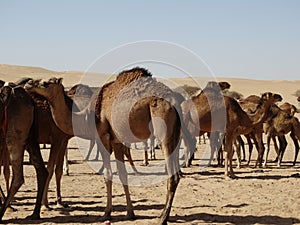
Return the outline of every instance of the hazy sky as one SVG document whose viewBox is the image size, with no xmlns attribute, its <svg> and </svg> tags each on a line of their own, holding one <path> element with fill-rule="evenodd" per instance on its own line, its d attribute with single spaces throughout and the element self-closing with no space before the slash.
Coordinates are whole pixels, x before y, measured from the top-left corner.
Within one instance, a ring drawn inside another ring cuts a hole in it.
<svg viewBox="0 0 300 225">
<path fill-rule="evenodd" d="M 296 0 L 238 0 L 234 1 L 212 0 L 203 1 L 199 0 L 179 1 L 172 0 L 130 1 L 102 1 L 98 0 L 80 1 L 73 0 L 31 1 L 0 0 L 0 64 L 12 64 L 34 66 L 39 66 L 58 71 L 73 70 L 85 70 L 94 60 L 112 49 L 130 42 L 146 40 L 160 40 L 181 45 L 194 52 L 205 61 L 217 76 L 238 77 L 261 79 L 300 79 L 300 1 Z M 105 72 L 98 68 L 98 72 Z"/>
</svg>

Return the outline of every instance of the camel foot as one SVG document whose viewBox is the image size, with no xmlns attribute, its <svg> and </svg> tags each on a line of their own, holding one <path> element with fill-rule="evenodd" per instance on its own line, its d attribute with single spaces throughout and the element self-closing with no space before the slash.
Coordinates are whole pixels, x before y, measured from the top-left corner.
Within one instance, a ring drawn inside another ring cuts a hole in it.
<svg viewBox="0 0 300 225">
<path fill-rule="evenodd" d="M 143 166 L 148 166 L 150 164 L 148 162 L 144 162 L 139 165 Z"/>
<path fill-rule="evenodd" d="M 57 202 L 56 205 L 58 208 L 69 208 L 69 205 L 67 203 Z"/>
<path fill-rule="evenodd" d="M 129 211 L 128 213 L 127 211 L 127 214 L 125 218 L 128 220 L 135 220 L 136 218 L 136 217 L 133 211 Z"/>
<path fill-rule="evenodd" d="M 31 220 L 36 220 L 40 219 L 40 215 L 35 213 L 34 213 L 31 215 L 26 217 L 26 219 Z"/>
<path fill-rule="evenodd" d="M 42 205 L 41 207 L 41 211 L 49 211 L 53 210 L 47 203 L 46 205 Z"/>
<path fill-rule="evenodd" d="M 8 212 L 16 212 L 17 210 L 17 209 L 13 207 L 10 205 L 9 205 L 6 210 Z"/>
<path fill-rule="evenodd" d="M 158 223 L 156 224 L 163 225 L 167 225 L 167 219 L 163 218 L 165 217 L 160 216 L 157 220 L 158 220 Z"/>
<path fill-rule="evenodd" d="M 226 176 L 225 177 L 226 180 L 231 180 L 239 178 L 234 174 L 229 174 Z"/>
<path fill-rule="evenodd" d="M 108 220 L 110 221 L 111 219 L 111 213 L 109 212 L 105 212 L 105 214 L 100 218 L 100 222 L 104 222 Z"/>
</svg>

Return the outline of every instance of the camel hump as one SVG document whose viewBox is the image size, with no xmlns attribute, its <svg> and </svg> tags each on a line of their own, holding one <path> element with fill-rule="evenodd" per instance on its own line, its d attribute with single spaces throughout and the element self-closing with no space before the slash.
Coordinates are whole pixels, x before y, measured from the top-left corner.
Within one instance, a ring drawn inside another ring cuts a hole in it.
<svg viewBox="0 0 300 225">
<path fill-rule="evenodd" d="M 152 77 L 152 75 L 147 69 L 139 67 L 134 67 L 134 68 L 127 70 L 125 70 L 120 73 L 119 74 L 116 79 L 116 81 L 124 83 L 130 83 L 130 82 L 138 79 L 142 77 Z"/>
</svg>

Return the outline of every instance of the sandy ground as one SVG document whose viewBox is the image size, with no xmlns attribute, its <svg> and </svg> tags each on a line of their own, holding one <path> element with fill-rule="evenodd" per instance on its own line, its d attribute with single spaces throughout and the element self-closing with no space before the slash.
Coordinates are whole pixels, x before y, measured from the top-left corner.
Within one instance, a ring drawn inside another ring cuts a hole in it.
<svg viewBox="0 0 300 225">
<path fill-rule="evenodd" d="M 299 190 L 300 184 L 300 161 L 292 168 L 292 160 L 294 156 L 294 148 L 288 136 L 289 143 L 281 168 L 277 168 L 275 163 L 270 162 L 268 168 L 261 169 L 253 168 L 256 152 L 254 151 L 250 168 L 244 162 L 241 169 L 234 169 L 239 179 L 229 180 L 223 178 L 224 168 L 210 167 L 201 167 L 204 152 L 208 143 L 199 145 L 195 160 L 191 168 L 183 169 L 184 173 L 177 190 L 170 216 L 170 224 L 300 224 L 300 194 Z M 53 210 L 41 212 L 42 220 L 32 221 L 23 219 L 33 211 L 36 192 L 36 181 L 34 169 L 31 165 L 24 165 L 25 183 L 16 195 L 13 205 L 18 211 L 13 212 L 7 211 L 3 218 L 6 223 L 13 224 L 103 224 L 100 220 L 106 204 L 105 184 L 102 176 L 96 173 L 83 158 L 80 151 L 78 151 L 76 142 L 73 138 L 69 144 L 70 176 L 64 176 L 62 180 L 62 191 L 63 201 L 68 204 L 69 208 L 60 208 L 55 206 L 55 180 L 51 182 L 49 193 L 49 200 Z M 166 181 L 164 180 L 156 184 L 130 187 L 131 194 L 137 219 L 133 221 L 123 220 L 126 214 L 124 193 L 121 185 L 116 182 L 113 186 L 113 202 L 114 208 L 111 223 L 120 225 L 124 224 L 157 224 L 157 219 L 165 203 Z M 232 89 L 242 93 L 246 96 L 250 94 L 258 94 L 265 91 L 273 91 L 279 93 L 284 97 L 284 101 L 288 101 L 298 106 L 296 97 L 292 95 L 296 90 L 300 89 L 300 81 L 257 81 L 241 79 L 225 79 L 232 84 Z M 9 75 L 7 67 L 1 71 L 0 66 L 0 79 L 15 81 L 19 77 L 28 75 L 49 77 L 58 72 L 49 72 L 37 69 L 28 70 L 26 75 L 21 68 L 15 67 L 15 72 Z M 142 150 L 132 150 L 132 154 L 137 166 L 142 162 L 143 154 Z M 74 72 L 74 76 L 65 79 L 66 86 L 70 86 L 80 80 L 80 74 Z M 158 160 L 150 162 L 150 166 L 141 170 L 147 170 L 153 166 L 162 162 L 161 150 L 157 150 Z M 182 84 L 193 82 L 189 79 L 176 81 Z M 275 151 L 271 148 L 270 161 L 275 158 Z M 44 159 L 47 161 L 48 150 L 42 150 Z M 28 161 L 27 154 L 24 161 Z M 3 177 L 1 183 L 3 187 Z"/>
<path fill-rule="evenodd" d="M 292 168 L 291 163 L 294 152 L 293 147 L 289 144 L 282 168 L 276 168 L 276 163 L 270 163 L 269 167 L 261 170 L 243 165 L 241 169 L 235 169 L 238 179 L 232 180 L 223 179 L 224 168 L 210 167 L 204 168 L 199 166 L 206 145 L 202 144 L 196 154 L 196 160 L 191 168 L 183 169 L 184 173 L 177 190 L 170 218 L 170 224 L 300 224 L 300 194 L 299 189 L 300 181 L 299 177 L 300 169 L 300 163 Z M 25 183 L 17 194 L 13 206 L 18 210 L 14 212 L 7 211 L 3 220 L 10 224 L 56 224 L 60 223 L 67 224 L 105 224 L 99 221 L 103 214 L 106 202 L 105 193 L 105 187 L 103 177 L 91 169 L 77 149 L 69 149 L 71 163 L 70 168 L 70 176 L 64 176 L 62 180 L 62 193 L 64 202 L 68 204 L 70 208 L 58 208 L 55 204 L 55 182 L 50 183 L 49 200 L 53 211 L 43 211 L 41 215 L 42 219 L 37 221 L 23 219 L 32 212 L 34 206 L 36 186 L 34 169 L 29 165 L 25 165 Z M 155 184 L 129 187 L 131 194 L 137 219 L 133 221 L 123 220 L 126 214 L 124 193 L 121 185 L 117 183 L 113 185 L 113 196 L 114 211 L 112 215 L 112 224 L 157 224 L 157 217 L 160 213 L 164 205 L 166 190 L 166 181 Z M 141 164 L 143 157 L 142 151 L 132 150 L 133 156 L 137 165 Z M 157 150 L 158 160 L 150 162 L 150 167 L 162 161 L 161 150 Z M 253 154 L 251 165 L 253 166 L 257 154 Z M 42 150 L 45 160 L 49 150 Z M 274 160 L 274 151 L 269 158 Z M 25 161 L 29 160 L 26 155 Z"/>
</svg>

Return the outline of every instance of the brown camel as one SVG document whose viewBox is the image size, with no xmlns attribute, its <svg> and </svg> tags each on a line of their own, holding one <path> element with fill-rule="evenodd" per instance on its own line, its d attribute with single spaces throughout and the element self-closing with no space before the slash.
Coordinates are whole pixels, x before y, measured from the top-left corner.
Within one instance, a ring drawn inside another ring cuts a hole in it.
<svg viewBox="0 0 300 225">
<path fill-rule="evenodd" d="M 285 112 L 292 116 L 296 115 L 294 114 L 296 113 L 300 113 L 300 109 L 299 109 L 294 105 L 287 102 L 283 103 L 281 106 L 280 104 L 280 109 Z"/>
<path fill-rule="evenodd" d="M 74 101 L 75 105 L 73 105 L 73 110 L 78 111 L 83 110 L 87 107 L 91 100 L 96 98 L 98 93 L 94 93 L 91 88 L 87 85 L 81 84 L 76 84 L 67 91 L 66 92 L 67 96 L 71 98 Z M 124 153 L 127 158 L 129 163 L 136 174 L 138 174 L 138 172 L 133 161 L 131 154 L 130 149 L 126 149 Z M 64 160 L 64 165 L 63 169 L 65 174 L 68 175 L 69 171 L 68 158 L 68 151 L 67 149 Z M 85 160 L 89 160 L 91 154 L 96 142 L 95 140 L 90 140 L 90 143 L 88 152 L 85 158 Z M 99 151 L 97 151 L 96 153 L 95 160 L 99 159 Z M 98 145 L 96 149 L 99 149 Z"/>
<path fill-rule="evenodd" d="M 154 134 L 160 141 L 166 160 L 168 174 L 167 197 L 166 203 L 161 215 L 160 224 L 166 224 L 169 216 L 175 192 L 179 182 L 179 169 L 178 147 L 181 130 L 186 139 L 190 138 L 188 131 L 180 122 L 181 113 L 180 108 L 173 91 L 161 83 L 152 78 L 150 73 L 146 70 L 141 68 L 135 68 L 130 70 L 121 72 L 115 81 L 107 84 L 103 86 L 96 100 L 96 107 L 92 104 L 83 112 L 73 113 L 69 110 L 65 103 L 63 96 L 63 86 L 60 79 L 51 79 L 47 82 L 28 84 L 28 89 L 42 95 L 47 98 L 51 106 L 53 117 L 58 127 L 68 134 L 86 138 L 94 138 L 99 137 L 101 141 L 102 147 L 101 152 L 104 165 L 104 175 L 107 188 L 107 205 L 103 219 L 109 219 L 112 211 L 112 173 L 110 163 L 110 154 L 114 152 L 121 182 L 122 180 L 127 202 L 127 218 L 134 218 L 133 206 L 130 197 L 128 186 L 126 169 L 124 165 L 124 150 L 129 148 L 121 143 L 132 143 L 144 140 L 150 137 L 152 128 Z"/>
<path fill-rule="evenodd" d="M 285 105 L 285 111 L 281 109 L 277 105 L 273 105 L 270 111 L 272 119 L 266 121 L 264 125 L 264 130 L 267 136 L 267 150 L 265 156 L 264 166 L 267 166 L 267 160 L 270 148 L 270 140 L 273 139 L 276 152 L 278 156 L 278 167 L 281 164 L 283 157 L 287 144 L 285 137 L 285 135 L 289 133 L 294 143 L 295 147 L 295 155 L 293 165 L 295 165 L 297 158 L 299 150 L 299 145 L 298 140 L 300 140 L 300 124 L 298 119 L 289 113 L 294 110 L 287 110 Z M 278 136 L 280 147 L 278 148 L 275 138 L 275 136 Z"/>
<path fill-rule="evenodd" d="M 5 143 L 5 131 L 4 126 L 1 126 L 0 133 L 0 169 L 2 165 L 3 167 L 3 173 L 5 180 L 6 188 L 7 194 L 9 190 L 10 169 L 9 166 L 9 156 Z M 1 101 L 0 102 L 0 121 L 4 121 L 4 120 L 5 114 L 4 116 L 5 111 L 5 107 L 3 99 L 0 96 Z M 5 197 L 4 193 L 3 192 L 1 188 L 0 191 L 2 201 L 4 201 Z M 0 88 L 2 88 L 4 86 L 5 82 L 1 80 L 0 81 Z"/>
<path fill-rule="evenodd" d="M 0 220 L 1 220 L 9 204 L 16 193 L 24 182 L 23 169 L 23 160 L 25 148 L 26 148 L 29 154 L 31 163 L 34 165 L 37 176 L 37 184 L 38 188 L 36 201 L 34 210 L 32 215 L 27 218 L 32 219 L 36 219 L 40 218 L 40 213 L 42 197 L 48 174 L 43 161 L 37 141 L 37 119 L 34 105 L 31 98 L 22 87 L 17 86 L 10 84 L 1 88 L 1 92 L 2 104 L 4 104 L 4 112 L 1 123 L 2 132 L 4 133 L 5 144 L 10 157 L 10 161 L 12 168 L 12 181 L 6 198 L 1 206 L 0 213 Z"/>
<path fill-rule="evenodd" d="M 256 161 L 255 167 L 259 164 L 260 167 L 262 164 L 262 160 L 264 151 L 263 136 L 264 131 L 263 130 L 263 123 L 260 123 L 255 126 L 254 126 L 252 131 L 247 134 L 245 134 L 245 136 L 247 140 L 249 148 L 249 155 L 247 163 L 247 165 L 249 165 L 251 160 L 251 157 L 253 149 L 253 146 L 252 139 L 254 143 L 258 152 L 258 157 Z M 251 95 L 244 99 L 241 99 L 238 101 L 241 107 L 245 112 L 250 113 L 254 112 L 258 106 L 262 104 L 262 101 L 260 97 L 255 95 Z M 267 120 L 270 116 L 268 113 L 265 119 Z M 240 140 L 241 145 L 243 144 Z"/>
<path fill-rule="evenodd" d="M 47 169 L 49 174 L 46 184 L 46 190 L 43 195 L 42 205 L 44 209 L 49 209 L 48 196 L 48 190 L 50 182 L 54 172 L 55 172 L 56 184 L 56 201 L 57 205 L 63 207 L 67 207 L 67 204 L 63 204 L 61 193 L 61 180 L 63 172 L 63 168 L 64 156 L 67 150 L 68 140 L 73 136 L 66 134 L 59 129 L 54 122 L 51 112 L 49 103 L 44 97 L 35 93 L 29 93 L 32 98 L 36 108 L 37 113 L 38 127 L 38 144 L 51 144 L 50 152 L 47 165 Z M 66 96 L 65 97 L 67 105 L 71 110 L 73 106 L 75 110 L 78 110 L 72 100 Z M 31 78 L 23 78 L 15 83 L 24 86 L 28 82 L 34 80 Z"/>
<path fill-rule="evenodd" d="M 192 123 L 202 131 L 211 132 L 219 131 L 220 132 L 225 133 L 225 176 L 235 177 L 232 167 L 233 145 L 234 140 L 236 140 L 237 136 L 242 134 L 246 134 L 252 131 L 255 126 L 263 122 L 271 105 L 276 102 L 282 100 L 281 95 L 270 93 L 264 93 L 261 98 L 263 105 L 259 105 L 253 113 L 245 113 L 235 99 L 222 95 L 218 82 L 210 82 L 206 88 L 198 95 L 192 98 L 189 104 L 191 109 L 189 115 Z"/>
<path fill-rule="evenodd" d="M 221 96 L 223 91 L 230 88 L 230 84 L 227 82 L 208 82 L 206 88 L 203 90 L 198 94 L 194 96 L 190 96 L 191 100 L 187 100 L 182 103 L 181 106 L 183 112 L 184 118 L 184 120 L 190 132 L 195 136 L 202 136 L 205 132 L 209 133 L 211 152 L 210 160 L 209 161 L 208 165 L 210 165 L 212 160 L 213 160 L 214 154 L 215 152 L 219 153 L 217 155 L 218 161 L 218 165 L 221 165 L 221 148 L 223 141 L 221 132 L 217 131 L 212 131 L 212 132 L 205 130 L 202 129 L 202 126 L 199 127 L 198 121 L 194 120 L 193 120 L 191 112 L 196 112 L 196 110 L 190 110 L 194 108 L 192 107 L 197 107 L 193 101 L 193 99 L 195 99 L 205 91 L 209 89 L 212 89 L 216 91 Z M 193 153 L 186 164 L 188 166 L 190 166 L 193 158 L 194 158 Z M 194 116 L 195 118 L 195 113 Z"/>
</svg>

